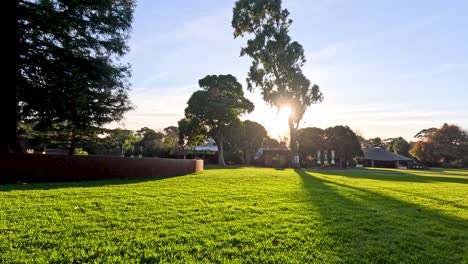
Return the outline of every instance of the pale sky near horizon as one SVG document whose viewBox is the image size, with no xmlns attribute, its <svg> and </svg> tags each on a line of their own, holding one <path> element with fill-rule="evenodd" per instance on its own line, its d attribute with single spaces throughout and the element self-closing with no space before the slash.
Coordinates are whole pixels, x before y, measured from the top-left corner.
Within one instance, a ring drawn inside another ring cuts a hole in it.
<svg viewBox="0 0 468 264">
<path fill-rule="evenodd" d="M 289 10 L 294 21 L 291 27 L 291 37 L 303 45 L 307 61 L 303 70 L 311 82 L 320 86 L 325 98 L 321 104 L 314 105 L 306 112 L 301 127 L 314 126 L 324 128 L 336 125 L 347 125 L 367 138 L 379 136 L 383 138 L 403 136 L 410 141 L 419 130 L 430 127 L 439 127 L 445 122 L 459 125 L 468 130 L 468 1 L 415 0 L 411 1 L 397 0 L 388 1 L 360 0 L 283 0 L 283 7 Z M 240 49 L 248 39 L 234 39 L 231 24 L 233 1 L 217 0 L 157 0 L 138 0 L 130 43 L 131 50 L 124 60 L 132 64 L 132 89 L 129 96 L 137 109 L 127 113 L 121 123 L 112 125 L 135 130 L 145 126 L 158 130 L 177 123 L 183 116 L 187 101 L 192 93 L 199 89 L 198 80 L 209 74 L 233 74 L 244 86 L 245 96 L 254 102 L 256 107 L 254 112 L 243 117 L 260 123 L 266 127 L 272 137 L 277 138 L 287 132 L 287 119 L 263 102 L 258 89 L 255 93 L 247 92 L 245 80 L 251 61 L 249 57 L 239 57 Z"/>
</svg>

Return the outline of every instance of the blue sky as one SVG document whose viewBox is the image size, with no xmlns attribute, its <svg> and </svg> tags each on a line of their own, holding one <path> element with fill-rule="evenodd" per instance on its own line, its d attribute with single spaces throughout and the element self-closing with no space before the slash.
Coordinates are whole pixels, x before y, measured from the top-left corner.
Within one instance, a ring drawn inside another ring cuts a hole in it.
<svg viewBox="0 0 468 264">
<path fill-rule="evenodd" d="M 373 0 L 283 0 L 283 6 L 289 10 L 294 21 L 291 28 L 291 37 L 303 45 L 307 61 L 303 70 L 309 79 L 320 86 L 325 98 L 321 104 L 312 106 L 306 113 L 301 127 L 315 126 L 324 128 L 335 125 L 347 125 L 367 138 L 378 136 L 383 138 L 402 136 L 410 140 L 420 130 L 428 127 L 441 126 L 444 122 L 453 123 L 468 129 L 468 1 L 412 0 L 377 1 Z M 233 74 L 245 86 L 245 79 L 250 63 L 249 57 L 239 57 L 240 49 L 248 39 L 233 39 L 233 31 L 230 25 L 234 1 L 210 0 L 191 1 L 187 0 L 140 0 L 136 9 L 130 46 L 131 50 L 124 60 L 132 64 L 132 89 L 130 96 L 137 109 L 128 113 L 122 122 L 114 125 L 136 130 L 144 126 L 159 129 L 176 124 L 183 114 L 186 103 L 191 94 L 198 89 L 198 80 L 209 74 Z M 245 90 L 245 95 L 256 104 L 256 111 L 242 118 L 256 121 L 264 125 L 272 137 L 282 136 L 287 130 L 286 118 L 263 102 L 258 91 L 251 93 Z"/>
</svg>

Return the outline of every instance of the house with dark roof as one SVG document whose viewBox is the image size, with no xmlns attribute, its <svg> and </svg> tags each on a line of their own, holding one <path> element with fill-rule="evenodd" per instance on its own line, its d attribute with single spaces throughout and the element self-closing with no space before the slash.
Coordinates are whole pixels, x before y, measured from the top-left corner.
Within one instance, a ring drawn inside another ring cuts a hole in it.
<svg viewBox="0 0 468 264">
<path fill-rule="evenodd" d="M 358 161 L 361 161 L 364 167 L 375 167 L 390 168 L 394 168 L 409 167 L 413 159 L 388 151 L 388 150 L 376 147 L 369 150 L 365 152 L 363 157 L 357 157 Z"/>
</svg>

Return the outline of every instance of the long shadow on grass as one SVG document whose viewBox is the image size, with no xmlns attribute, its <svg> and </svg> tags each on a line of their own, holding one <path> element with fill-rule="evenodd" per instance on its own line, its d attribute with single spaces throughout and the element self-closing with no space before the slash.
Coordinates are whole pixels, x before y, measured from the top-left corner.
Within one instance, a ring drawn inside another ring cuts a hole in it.
<svg viewBox="0 0 468 264">
<path fill-rule="evenodd" d="M 456 207 L 468 210 L 468 206 L 465 206 L 461 204 L 454 201 L 447 200 L 429 196 L 427 194 L 423 196 L 425 197 L 423 198 L 431 200 L 444 204 L 450 204 Z M 392 191 L 393 192 L 397 192 L 405 194 L 414 196 L 418 196 L 419 195 L 418 193 L 401 190 L 397 188 L 385 188 Z"/>
<path fill-rule="evenodd" d="M 335 250 L 344 263 L 396 263 L 400 262 L 409 263 L 461 263 L 467 260 L 468 250 L 468 224 L 462 220 L 445 216 L 435 211 L 421 208 L 372 191 L 323 179 L 303 170 L 296 170 L 297 174 L 302 178 L 305 189 L 324 220 L 323 224 L 331 238 L 335 241 Z"/>
<path fill-rule="evenodd" d="M 468 168 L 462 169 L 457 169 L 439 168 L 432 168 L 428 171 L 430 172 L 441 173 L 448 175 L 452 175 L 463 176 L 468 177 Z"/>
<path fill-rule="evenodd" d="M 109 179 L 101 180 L 81 181 L 71 182 L 73 181 L 61 182 L 51 182 L 31 183 L 9 184 L 0 184 L 0 191 L 33 190 L 48 190 L 65 188 L 96 187 L 119 185 L 141 183 L 151 181 L 158 181 L 178 177 L 182 177 L 187 175 L 183 175 L 179 176 L 153 177 L 147 177 L 128 179 Z"/>
<path fill-rule="evenodd" d="M 318 171 L 322 174 L 344 176 L 342 177 L 355 178 L 369 179 L 378 180 L 395 181 L 408 182 L 416 182 L 420 183 L 427 182 L 444 182 L 457 183 L 468 184 L 468 176 L 462 175 L 463 176 L 458 175 L 448 174 L 448 175 L 443 172 L 437 172 L 437 173 L 445 176 L 418 175 L 417 172 L 406 172 L 386 170 L 382 170 L 374 169 L 370 170 L 362 169 L 353 169 L 351 170 L 329 170 L 331 171 L 324 170 Z"/>
</svg>

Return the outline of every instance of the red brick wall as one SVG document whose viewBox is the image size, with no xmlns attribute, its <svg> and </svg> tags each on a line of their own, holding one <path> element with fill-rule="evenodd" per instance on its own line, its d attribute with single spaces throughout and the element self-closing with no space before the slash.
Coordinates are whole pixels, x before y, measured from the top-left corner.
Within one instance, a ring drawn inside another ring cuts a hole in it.
<svg viewBox="0 0 468 264">
<path fill-rule="evenodd" d="M 72 156 L 50 155 L 28 154 L 14 154 L 12 155 L 0 155 L 0 183 L 33 182 L 62 181 L 75 181 L 120 178 L 126 179 L 135 178 L 154 177 L 156 178 L 189 174 L 203 171 L 203 160 L 164 159 L 156 158 L 135 158 L 104 156 Z"/>
</svg>

